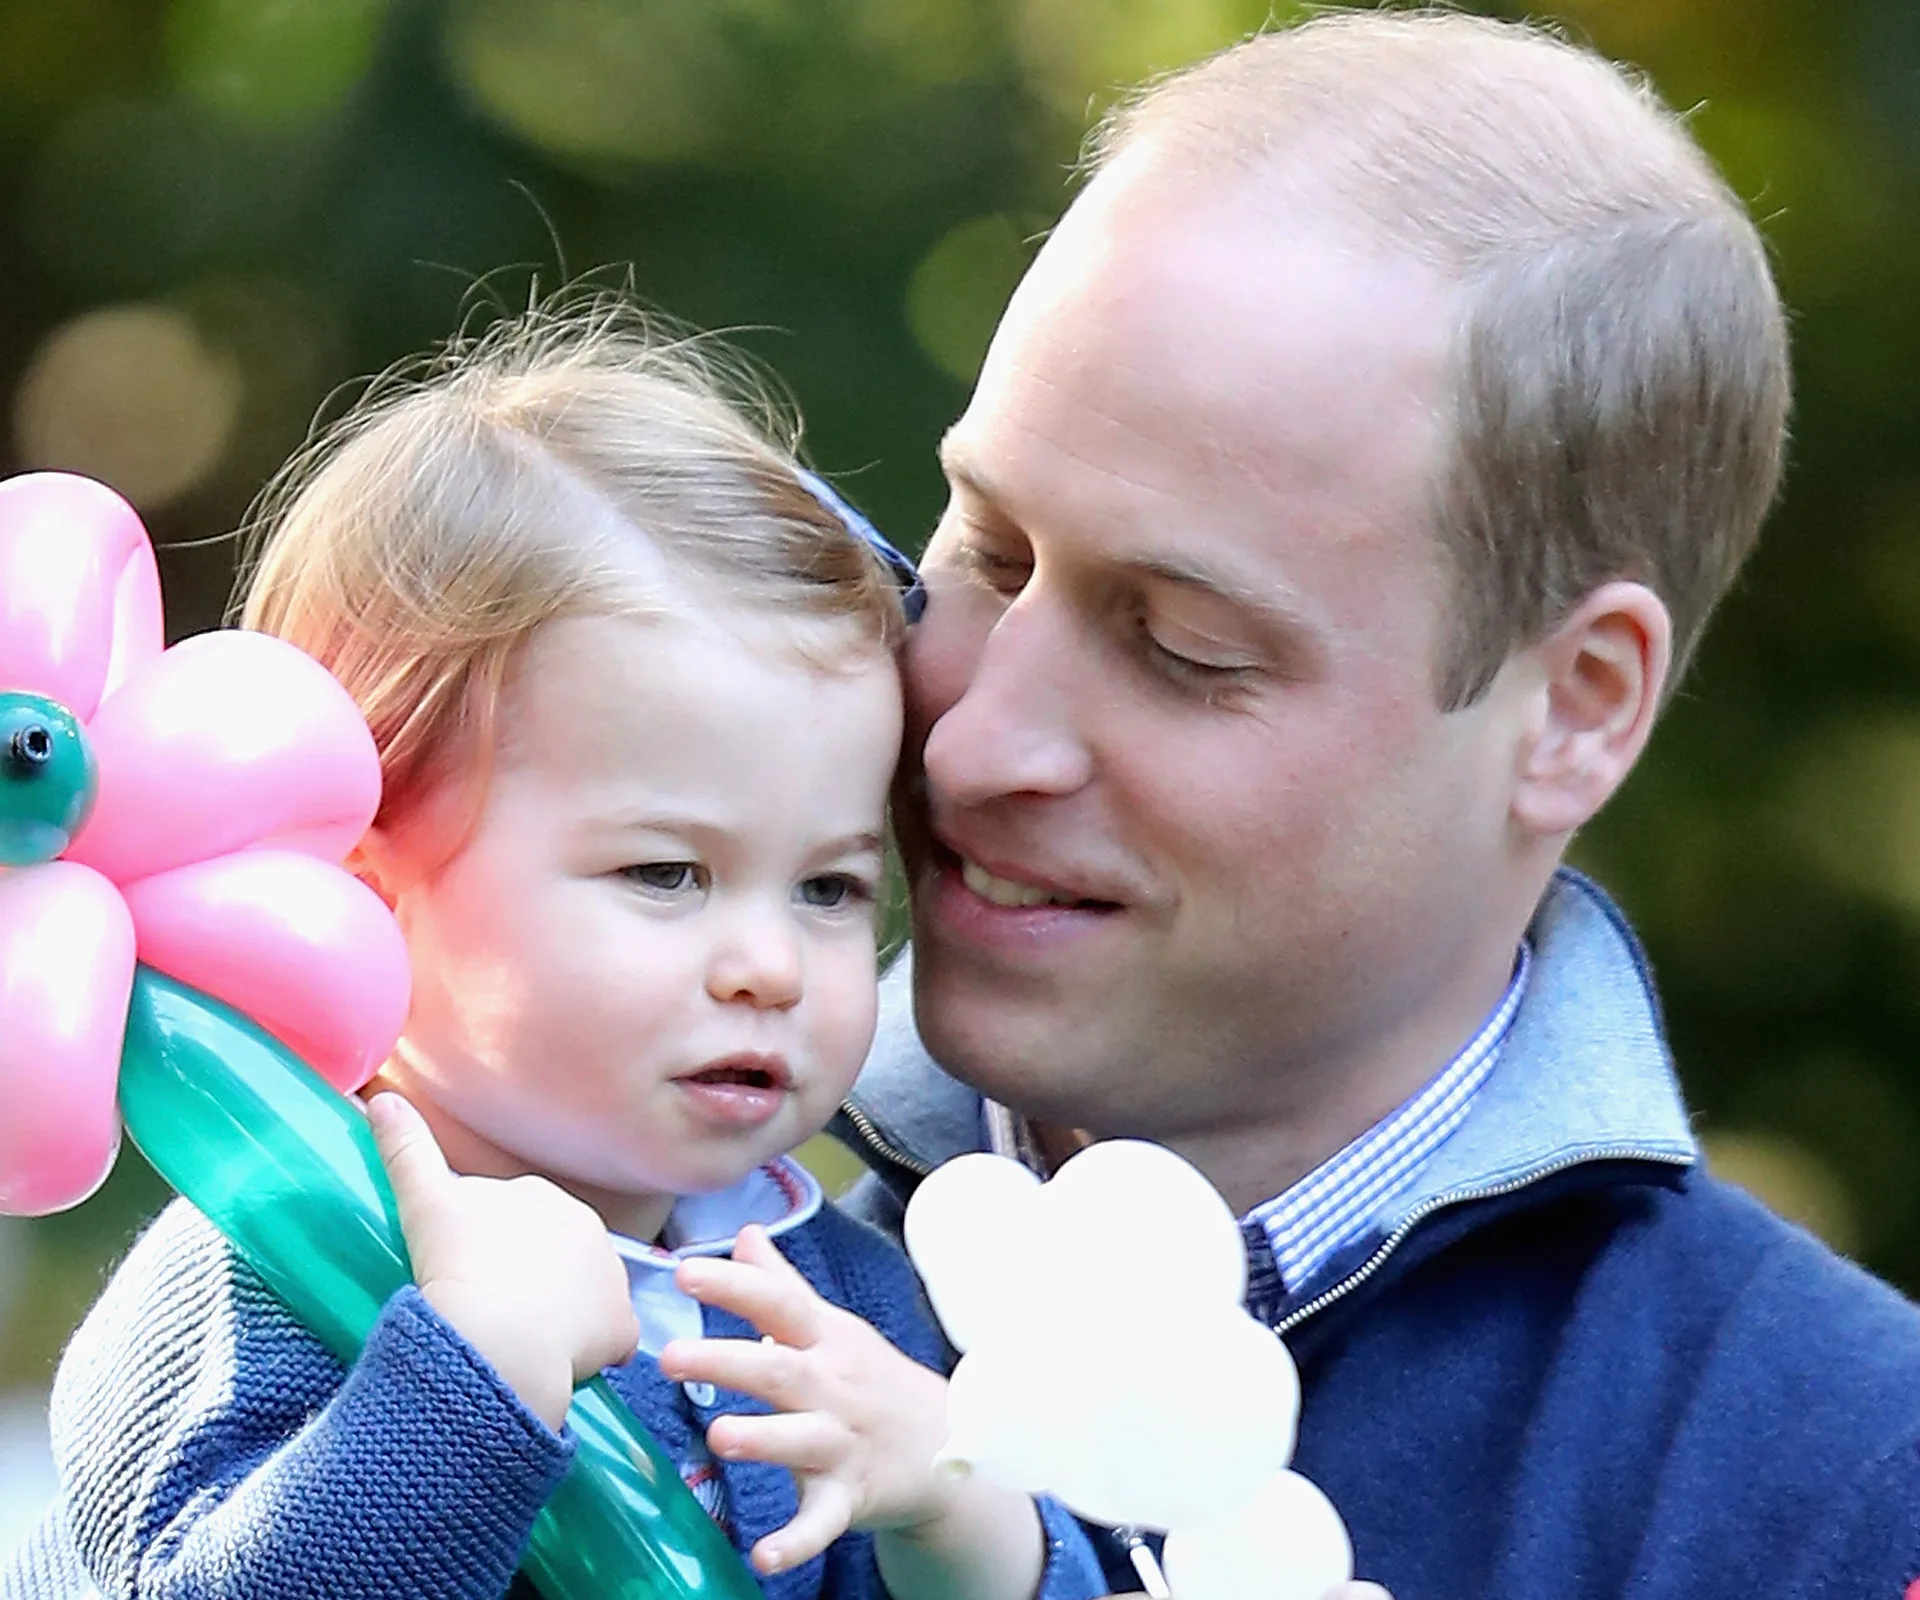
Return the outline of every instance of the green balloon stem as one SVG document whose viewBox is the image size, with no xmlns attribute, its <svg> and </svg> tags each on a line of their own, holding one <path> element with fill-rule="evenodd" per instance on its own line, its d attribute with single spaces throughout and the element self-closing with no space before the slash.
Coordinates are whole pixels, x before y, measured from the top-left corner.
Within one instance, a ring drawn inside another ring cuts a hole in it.
<svg viewBox="0 0 1920 1600">
<path fill-rule="evenodd" d="M 120 1106 L 129 1134 L 152 1166 L 221 1230 L 239 1253 L 322 1342 L 346 1363 L 354 1360 L 388 1297 L 412 1280 L 393 1197 L 364 1114 L 270 1035 L 230 1008 L 141 965 L 136 973 L 120 1076 Z M 760 1600 L 762 1590 L 661 1449 L 602 1378 L 578 1390 L 567 1420 L 579 1443 L 570 1471 L 536 1523 L 521 1569 L 549 1600 Z"/>
</svg>

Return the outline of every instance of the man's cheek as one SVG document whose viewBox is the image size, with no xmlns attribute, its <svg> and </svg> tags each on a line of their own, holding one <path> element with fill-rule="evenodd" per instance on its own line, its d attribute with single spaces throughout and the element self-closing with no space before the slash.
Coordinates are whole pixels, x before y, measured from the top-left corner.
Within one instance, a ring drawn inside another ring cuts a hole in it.
<svg viewBox="0 0 1920 1600">
<path fill-rule="evenodd" d="M 918 723 L 920 733 L 964 694 L 1004 603 L 998 598 L 951 578 L 942 584 L 930 584 L 927 611 L 909 634 L 904 670 L 909 720 Z"/>
</svg>

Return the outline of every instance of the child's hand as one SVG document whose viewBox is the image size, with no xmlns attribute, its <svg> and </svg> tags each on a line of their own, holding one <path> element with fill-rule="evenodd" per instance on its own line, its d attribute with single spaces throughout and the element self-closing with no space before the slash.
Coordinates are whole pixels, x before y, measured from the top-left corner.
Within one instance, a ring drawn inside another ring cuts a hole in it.
<svg viewBox="0 0 1920 1600">
<path fill-rule="evenodd" d="M 430 1305 L 483 1355 L 532 1412 L 557 1431 L 562 1425 L 575 1386 L 605 1366 L 630 1359 L 639 1339 L 626 1274 L 597 1214 L 544 1178 L 489 1179 L 453 1175 L 422 1117 L 403 1097 L 390 1092 L 375 1096 L 367 1106 L 372 1129 L 395 1193 L 415 1280 Z"/>
<path fill-rule="evenodd" d="M 784 1465 L 796 1474 L 800 1487 L 799 1512 L 786 1527 L 758 1542 L 752 1554 L 755 1565 L 768 1574 L 808 1561 L 853 1525 L 871 1530 L 910 1529 L 945 1516 L 957 1487 L 935 1476 L 931 1460 L 946 1438 L 945 1381 L 900 1352 L 866 1322 L 824 1300 L 779 1253 L 762 1229 L 743 1229 L 731 1259 L 697 1258 L 682 1262 L 676 1275 L 680 1288 L 702 1301 L 742 1316 L 765 1335 L 758 1344 L 736 1339 L 676 1340 L 661 1354 L 661 1370 L 677 1381 L 704 1381 L 753 1395 L 778 1408 L 779 1416 L 722 1416 L 708 1430 L 709 1447 L 722 1459 L 749 1459 Z"/>
</svg>

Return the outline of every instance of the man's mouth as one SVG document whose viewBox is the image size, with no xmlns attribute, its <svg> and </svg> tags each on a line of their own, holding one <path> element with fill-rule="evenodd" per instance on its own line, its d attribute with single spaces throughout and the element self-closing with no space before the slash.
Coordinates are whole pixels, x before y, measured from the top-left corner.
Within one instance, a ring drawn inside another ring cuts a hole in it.
<svg viewBox="0 0 1920 1600">
<path fill-rule="evenodd" d="M 1008 908 L 1028 908 L 1046 905 L 1083 909 L 1116 910 L 1114 902 L 1090 898 L 996 875 L 972 860 L 956 856 L 962 881 L 971 892 L 995 905 Z"/>
</svg>

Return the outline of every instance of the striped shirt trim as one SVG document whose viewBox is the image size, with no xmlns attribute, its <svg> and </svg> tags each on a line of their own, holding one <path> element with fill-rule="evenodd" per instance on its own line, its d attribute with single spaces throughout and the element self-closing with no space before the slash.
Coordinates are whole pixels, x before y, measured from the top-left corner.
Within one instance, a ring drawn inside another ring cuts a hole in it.
<svg viewBox="0 0 1920 1600">
<path fill-rule="evenodd" d="M 1253 1209 L 1245 1219 L 1265 1232 L 1285 1289 L 1295 1292 L 1330 1258 L 1365 1235 L 1392 1200 L 1407 1190 L 1463 1120 L 1493 1069 L 1525 995 L 1532 951 L 1524 941 L 1517 952 L 1513 976 L 1502 1000 L 1468 1044 L 1445 1069 L 1396 1110 L 1278 1196 Z"/>
</svg>

